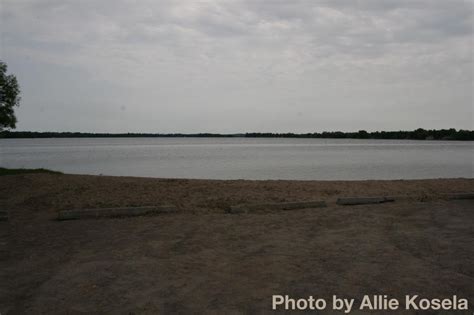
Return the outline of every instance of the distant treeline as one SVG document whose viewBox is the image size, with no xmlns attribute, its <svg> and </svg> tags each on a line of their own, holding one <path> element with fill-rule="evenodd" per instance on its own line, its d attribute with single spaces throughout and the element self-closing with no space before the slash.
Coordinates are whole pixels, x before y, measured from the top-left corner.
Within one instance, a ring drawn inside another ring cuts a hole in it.
<svg viewBox="0 0 474 315">
<path fill-rule="evenodd" d="M 41 132 L 19 131 L 6 131 L 0 132 L 0 138 L 84 138 L 121 137 L 236 137 L 259 138 L 331 138 L 372 139 L 397 139 L 420 140 L 474 140 L 474 130 L 457 130 L 453 128 L 449 129 L 427 130 L 420 128 L 413 131 L 384 131 L 368 132 L 364 130 L 360 130 L 357 132 L 344 132 L 338 131 L 332 132 L 310 133 L 297 134 L 293 133 L 251 133 L 229 134 L 200 133 L 194 134 L 171 133 L 167 134 L 145 133 L 92 133 L 70 132 Z"/>
</svg>

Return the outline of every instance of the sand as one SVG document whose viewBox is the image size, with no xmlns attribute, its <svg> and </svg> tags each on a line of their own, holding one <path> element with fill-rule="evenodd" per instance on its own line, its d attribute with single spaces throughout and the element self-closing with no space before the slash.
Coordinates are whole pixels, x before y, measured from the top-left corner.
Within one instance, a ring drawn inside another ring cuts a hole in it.
<svg viewBox="0 0 474 315">
<path fill-rule="evenodd" d="M 419 294 L 428 298 L 458 296 L 470 299 L 470 310 L 464 314 L 472 314 L 474 298 L 474 202 L 470 200 L 447 201 L 444 193 L 474 192 L 473 179 L 452 179 L 400 181 L 225 181 L 33 174 L 0 177 L 0 210 L 9 210 L 10 220 L 0 224 L 0 314 L 42 313 L 46 314 L 81 313 L 153 314 L 160 313 L 270 313 L 272 294 L 288 294 L 295 297 L 315 296 L 329 298 L 334 294 L 360 300 L 364 294 L 385 294 L 399 298 L 407 294 Z M 178 213 L 143 217 L 91 220 L 55 221 L 58 210 L 85 208 L 125 206 L 145 206 L 157 204 L 176 204 Z M 281 211 L 268 210 L 250 214 L 227 214 L 229 206 L 243 203 L 304 201 L 327 200 L 328 208 Z M 402 196 L 398 202 L 376 205 L 340 206 L 335 204 L 336 198 L 346 196 L 381 196 Z"/>
<path fill-rule="evenodd" d="M 369 196 L 390 195 L 403 196 L 414 201 L 424 201 L 441 199 L 443 193 L 469 192 L 474 190 L 474 179 L 413 180 L 383 181 L 291 181 L 283 180 L 255 181 L 235 180 L 229 181 L 207 180 L 168 179 L 98 176 L 64 175 L 32 174 L 30 175 L 6 176 L 0 177 L 0 191 L 2 195 L 0 207 L 21 211 L 32 211 L 43 215 L 47 213 L 55 215 L 58 210 L 81 208 L 128 206 L 146 206 L 160 204 L 172 204 L 177 206 L 182 213 L 222 213 L 232 205 L 247 203 L 304 201 L 323 199 L 329 202 L 335 201 L 338 197 L 349 196 Z"/>
</svg>

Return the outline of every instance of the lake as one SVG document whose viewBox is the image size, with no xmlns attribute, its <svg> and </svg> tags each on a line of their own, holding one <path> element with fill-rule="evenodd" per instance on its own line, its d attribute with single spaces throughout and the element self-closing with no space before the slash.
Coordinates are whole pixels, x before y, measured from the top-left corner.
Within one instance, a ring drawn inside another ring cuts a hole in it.
<svg viewBox="0 0 474 315">
<path fill-rule="evenodd" d="M 474 142 L 446 141 L 324 139 L 240 138 L 68 138 L 66 139 L 0 139 L 0 166 L 11 168 L 47 168 L 75 174 L 93 174 L 173 178 L 238 179 L 288 179 L 313 180 L 403 179 L 473 177 L 474 164 L 473 159 Z"/>
</svg>

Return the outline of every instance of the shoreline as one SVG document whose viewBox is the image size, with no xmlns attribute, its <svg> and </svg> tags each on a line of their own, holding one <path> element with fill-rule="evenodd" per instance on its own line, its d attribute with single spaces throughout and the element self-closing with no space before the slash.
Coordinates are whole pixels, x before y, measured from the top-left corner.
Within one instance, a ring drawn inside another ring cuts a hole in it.
<svg viewBox="0 0 474 315">
<path fill-rule="evenodd" d="M 445 129 L 427 129 L 419 128 L 414 130 L 382 131 L 370 131 L 362 130 L 349 132 L 343 131 L 303 132 L 302 133 L 286 132 L 250 132 L 216 133 L 205 132 L 195 133 L 162 133 L 130 132 L 126 133 L 122 132 L 118 133 L 98 132 L 61 132 L 47 131 L 43 132 L 27 131 L 6 131 L 0 132 L 0 138 L 24 138 L 28 137 L 35 138 L 50 138 L 73 137 L 77 138 L 84 137 L 88 138 L 101 137 L 127 137 L 131 138 L 142 137 L 154 137 L 169 138 L 176 137 L 199 138 L 207 138 L 211 137 L 218 138 L 304 138 L 335 139 L 380 139 L 417 140 L 474 140 L 474 131 L 462 129 L 456 130 L 455 128 Z"/>
<path fill-rule="evenodd" d="M 474 139 L 421 139 L 399 138 L 327 138 L 305 137 L 255 137 L 233 136 L 208 136 L 204 137 L 196 136 L 125 136 L 93 136 L 89 137 L 77 136 L 78 137 L 70 136 L 65 137 L 59 136 L 57 137 L 0 137 L 0 140 L 28 140 L 51 139 L 119 139 L 142 138 L 177 139 L 281 139 L 301 139 L 306 140 L 310 139 L 329 140 L 355 140 L 386 141 L 410 141 L 433 142 L 460 142 L 465 143 L 474 141 Z"/>
<path fill-rule="evenodd" d="M 462 178 L 399 180 L 250 180 L 238 179 L 232 180 L 204 179 L 165 178 L 118 176 L 62 174 L 55 174 L 45 169 L 44 173 L 9 175 L 1 176 L 0 191 L 5 196 L 0 203 L 0 207 L 32 212 L 34 206 L 37 211 L 50 213 L 70 209 L 114 207 L 149 206 L 160 204 L 173 204 L 181 211 L 196 213 L 220 213 L 228 211 L 232 206 L 251 203 L 280 202 L 293 202 L 317 200 L 332 202 L 341 197 L 374 196 L 398 196 L 407 201 L 446 200 L 445 194 L 454 193 L 469 193 L 474 191 L 474 178 Z"/>
</svg>

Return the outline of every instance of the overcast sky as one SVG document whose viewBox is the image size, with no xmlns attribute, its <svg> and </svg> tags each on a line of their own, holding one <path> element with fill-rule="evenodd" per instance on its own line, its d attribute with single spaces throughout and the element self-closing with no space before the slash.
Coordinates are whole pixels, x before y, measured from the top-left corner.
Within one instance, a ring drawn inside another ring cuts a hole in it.
<svg viewBox="0 0 474 315">
<path fill-rule="evenodd" d="M 20 81 L 23 102 L 18 110 L 18 130 L 47 131 L 136 132 L 308 132 L 328 130 L 392 130 L 422 128 L 456 128 L 473 129 L 473 1 L 377 1 L 277 1 L 265 0 L 212 1 L 42 0 L 1 0 L 1 58 Z"/>
</svg>

